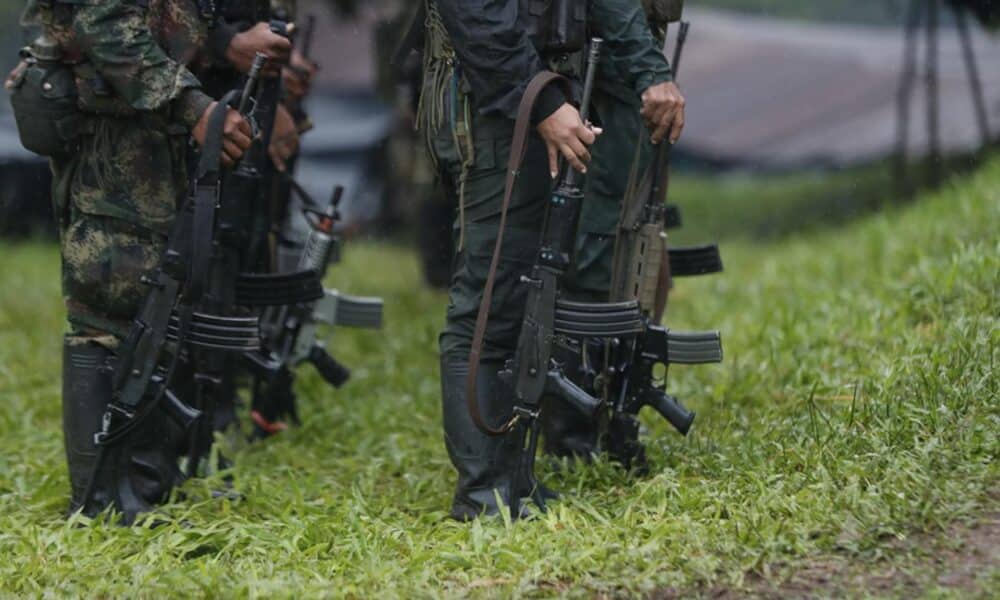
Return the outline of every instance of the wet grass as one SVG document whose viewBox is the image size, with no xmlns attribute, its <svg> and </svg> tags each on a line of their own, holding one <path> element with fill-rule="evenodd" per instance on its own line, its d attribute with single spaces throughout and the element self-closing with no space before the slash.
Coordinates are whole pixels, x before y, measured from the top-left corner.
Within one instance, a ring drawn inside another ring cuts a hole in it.
<svg viewBox="0 0 1000 600">
<path fill-rule="evenodd" d="M 726 275 L 680 283 L 671 303 L 670 324 L 679 328 L 721 328 L 728 353 L 724 365 L 673 370 L 670 385 L 700 415 L 690 438 L 682 439 L 657 420 L 648 418 L 653 476 L 634 482 L 606 463 L 568 471 L 545 467 L 542 478 L 566 495 L 547 515 L 514 525 L 498 518 L 463 526 L 445 519 L 454 478 L 441 441 L 436 346 L 445 298 L 422 287 L 415 257 L 400 247 L 354 244 L 331 280 L 350 292 L 384 294 L 389 300 L 386 334 L 339 331 L 333 342 L 341 359 L 354 366 L 354 380 L 340 392 L 330 392 L 306 369 L 299 381 L 306 424 L 262 445 L 237 445 L 233 478 L 242 501 L 211 499 L 212 481 L 187 484 L 187 499 L 169 504 L 156 519 L 164 524 L 127 529 L 63 519 L 67 490 L 59 427 L 59 334 L 63 326 L 55 249 L 32 244 L 0 248 L 0 595 L 175 596 L 383 596 L 631 595 L 669 588 L 689 590 L 708 585 L 747 590 L 751 580 L 779 581 L 800 564 L 830 556 L 860 564 L 893 559 L 902 538 L 939 532 L 955 520 L 972 520 L 996 505 L 1000 382 L 1000 161 L 965 181 L 911 205 L 844 226 L 763 243 L 742 239 L 725 244 Z M 749 184 L 725 201 L 754 202 L 758 189 Z M 983 586 L 998 578 L 995 568 L 983 574 Z M 968 595 L 932 584 L 933 593 Z M 694 224 L 698 207 L 685 205 Z"/>
</svg>

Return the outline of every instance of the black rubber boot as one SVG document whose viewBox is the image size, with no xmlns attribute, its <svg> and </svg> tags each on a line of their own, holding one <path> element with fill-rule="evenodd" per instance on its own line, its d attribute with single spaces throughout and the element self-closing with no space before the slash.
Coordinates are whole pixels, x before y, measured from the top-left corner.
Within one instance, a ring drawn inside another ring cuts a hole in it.
<svg viewBox="0 0 1000 600">
<path fill-rule="evenodd" d="M 107 366 L 112 353 L 103 347 L 92 342 L 68 343 L 64 346 L 63 385 L 63 424 L 67 461 L 72 491 L 70 513 L 79 511 L 92 518 L 111 506 L 122 513 L 122 524 L 132 524 L 138 515 L 148 512 L 168 497 L 171 490 L 184 480 L 177 464 L 177 436 L 181 433 L 158 408 L 121 441 L 100 451 L 94 441 L 94 436 L 101 428 L 102 417 L 111 398 L 111 377 Z"/>
<path fill-rule="evenodd" d="M 445 442 L 451 460 L 458 473 L 458 480 L 450 516 L 458 521 L 468 521 L 483 515 L 497 515 L 500 511 L 496 496 L 506 505 L 510 506 L 511 492 L 515 487 L 520 494 L 527 494 L 524 483 L 514 486 L 512 481 L 518 460 L 517 441 L 512 434 L 492 438 L 479 430 L 472 421 L 467 407 L 465 391 L 468 364 L 466 358 L 442 356 L 441 373 Z M 502 366 L 498 363 L 482 362 L 478 374 L 478 402 L 484 417 L 493 425 L 510 416 L 512 393 L 500 379 L 498 373 Z M 524 501 L 520 502 L 521 508 L 516 518 L 526 517 L 529 513 Z"/>
<path fill-rule="evenodd" d="M 559 458 L 570 458 L 589 462 L 598 451 L 598 444 L 600 424 L 596 419 L 588 418 L 559 397 L 547 396 L 543 401 L 544 408 L 542 412 L 543 449 L 546 454 Z M 553 350 L 556 359 L 562 366 L 563 372 L 568 378 L 594 396 L 592 382 L 594 373 L 588 373 L 579 353 L 557 345 Z M 588 346 L 591 358 L 595 358 L 600 354 Z"/>
<path fill-rule="evenodd" d="M 637 417 L 633 415 L 621 414 L 613 417 L 609 423 L 602 444 L 611 459 L 621 465 L 626 471 L 630 471 L 638 475 L 648 474 L 649 468 L 645 448 L 640 439 L 641 426 Z"/>
</svg>

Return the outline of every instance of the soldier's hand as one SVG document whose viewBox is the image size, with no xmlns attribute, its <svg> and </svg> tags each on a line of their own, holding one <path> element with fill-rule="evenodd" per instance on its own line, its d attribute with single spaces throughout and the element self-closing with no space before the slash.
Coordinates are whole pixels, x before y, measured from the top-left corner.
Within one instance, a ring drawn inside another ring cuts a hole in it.
<svg viewBox="0 0 1000 600">
<path fill-rule="evenodd" d="M 237 163 L 251 146 L 252 140 L 252 130 L 245 118 L 232 108 L 228 108 L 223 131 L 223 144 L 221 160 L 225 166 L 230 167 Z M 192 131 L 192 136 L 200 147 L 204 146 L 206 140 L 209 118 L 219 102 L 213 102 L 204 112 Z"/>
<path fill-rule="evenodd" d="M 317 65 L 303 56 L 297 51 L 293 51 L 291 57 L 289 65 L 283 69 L 282 73 L 284 88 L 294 101 L 299 101 L 309 93 L 314 76 L 318 69 Z"/>
<path fill-rule="evenodd" d="M 16 82 L 21 76 L 26 69 L 28 65 L 27 61 L 22 60 L 18 64 L 8 75 L 4 83 L 5 89 L 12 90 Z"/>
<path fill-rule="evenodd" d="M 268 23 L 260 22 L 249 29 L 234 36 L 226 50 L 226 59 L 241 73 L 248 73 L 257 53 L 262 53 L 269 58 L 263 72 L 265 76 L 275 76 L 279 74 L 281 65 L 288 63 L 292 47 L 291 42 L 286 37 L 272 32 Z"/>
<path fill-rule="evenodd" d="M 665 82 L 649 87 L 642 95 L 642 102 L 641 115 L 650 131 L 652 143 L 657 144 L 666 139 L 672 144 L 678 141 L 682 133 L 685 122 L 685 99 L 676 84 L 672 82 Z"/>
<path fill-rule="evenodd" d="M 284 105 L 278 105 L 275 120 L 274 129 L 268 151 L 275 168 L 280 172 L 286 172 L 286 162 L 297 153 L 299 145 L 299 134 L 294 120 L 290 113 Z"/>
<path fill-rule="evenodd" d="M 590 161 L 591 157 L 588 147 L 594 143 L 602 131 L 598 128 L 594 128 L 583 122 L 577 109 L 566 102 L 558 110 L 548 117 L 537 126 L 537 130 L 544 140 L 548 151 L 550 173 L 554 179 L 558 173 L 559 168 L 558 164 L 560 155 L 568 161 L 573 168 L 582 173 L 586 173 L 586 163 Z"/>
</svg>

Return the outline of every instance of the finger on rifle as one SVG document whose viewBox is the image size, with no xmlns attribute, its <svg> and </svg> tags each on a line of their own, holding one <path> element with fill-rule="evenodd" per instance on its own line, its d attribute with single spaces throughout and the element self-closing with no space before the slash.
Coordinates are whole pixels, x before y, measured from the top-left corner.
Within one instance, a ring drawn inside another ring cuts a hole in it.
<svg viewBox="0 0 1000 600">
<path fill-rule="evenodd" d="M 559 149 L 553 144 L 547 142 L 547 149 L 549 164 L 550 175 L 552 179 L 556 178 L 558 174 Z"/>
<path fill-rule="evenodd" d="M 564 157 L 574 169 L 582 173 L 586 173 L 586 166 L 580 159 L 576 153 L 570 145 L 563 144 L 560 149 Z"/>
<path fill-rule="evenodd" d="M 672 126 L 669 139 L 671 144 L 676 144 L 682 134 L 685 124 L 685 116 L 683 111 L 678 111 L 675 116 Z"/>
<path fill-rule="evenodd" d="M 244 152 L 238 145 L 228 139 L 223 139 L 223 149 L 224 153 L 235 161 L 239 160 L 243 156 Z"/>
<path fill-rule="evenodd" d="M 569 145 L 575 154 L 582 162 L 587 163 L 591 161 L 591 155 L 587 146 L 581 139 L 577 138 L 569 140 Z"/>
<path fill-rule="evenodd" d="M 248 150 L 252 143 L 252 137 L 239 129 L 237 129 L 227 134 L 227 138 L 239 147 L 243 151 Z"/>
<path fill-rule="evenodd" d="M 278 36 L 271 44 L 271 54 L 270 58 L 281 60 L 282 62 L 286 62 L 290 57 L 292 49 L 291 42 L 286 38 Z"/>
<path fill-rule="evenodd" d="M 244 117 L 240 115 L 237 121 L 237 131 L 241 133 L 248 138 L 252 137 L 253 131 L 249 121 Z"/>
<path fill-rule="evenodd" d="M 596 140 L 597 134 L 588 126 L 583 126 L 578 128 L 576 133 L 577 137 L 580 141 L 588 146 L 592 145 Z"/>
<path fill-rule="evenodd" d="M 229 168 L 233 167 L 237 161 L 232 158 L 224 149 L 220 157 L 221 162 L 224 167 Z"/>
<path fill-rule="evenodd" d="M 663 141 L 669 133 L 676 114 L 676 110 L 667 110 L 660 114 L 654 122 L 654 129 L 651 138 L 653 143 L 657 144 Z"/>
<path fill-rule="evenodd" d="M 284 173 L 286 170 L 286 166 L 284 158 L 278 150 L 277 144 L 273 144 L 269 150 L 269 154 L 273 164 L 278 172 Z"/>
</svg>

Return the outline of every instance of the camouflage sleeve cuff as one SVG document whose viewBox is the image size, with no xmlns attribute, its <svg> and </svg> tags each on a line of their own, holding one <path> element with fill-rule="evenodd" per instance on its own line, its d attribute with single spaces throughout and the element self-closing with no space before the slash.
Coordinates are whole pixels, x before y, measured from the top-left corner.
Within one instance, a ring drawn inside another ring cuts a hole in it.
<svg viewBox="0 0 1000 600">
<path fill-rule="evenodd" d="M 211 97 L 207 95 L 199 89 L 195 88 L 188 88 L 174 101 L 173 112 L 177 120 L 182 123 L 190 129 L 193 129 L 200 119 L 204 112 L 214 101 Z"/>
</svg>

